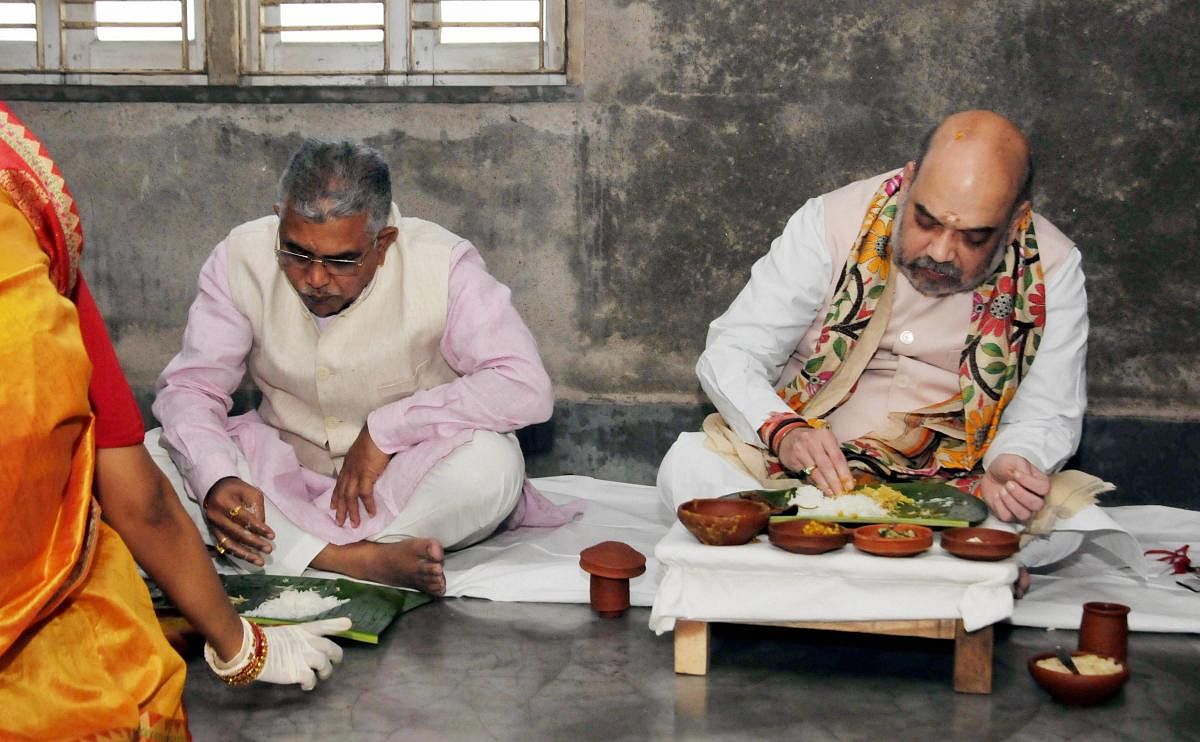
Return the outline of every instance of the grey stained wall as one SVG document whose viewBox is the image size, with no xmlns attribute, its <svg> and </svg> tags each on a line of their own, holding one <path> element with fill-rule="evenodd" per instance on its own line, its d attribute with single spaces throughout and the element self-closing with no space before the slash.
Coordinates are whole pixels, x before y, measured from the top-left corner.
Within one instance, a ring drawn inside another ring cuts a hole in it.
<svg viewBox="0 0 1200 742">
<path fill-rule="evenodd" d="M 927 127 L 954 110 L 982 106 L 1004 111 L 1029 131 L 1038 161 L 1035 206 L 1081 245 L 1089 280 L 1091 413 L 1100 419 L 1151 418 L 1190 422 L 1200 419 L 1200 351 L 1195 346 L 1200 305 L 1190 274 L 1200 195 L 1197 167 L 1200 4 L 1190 0 L 956 2 L 827 0 L 587 0 L 571 21 L 584 27 L 579 95 L 563 102 L 284 104 L 81 103 L 13 101 L 13 108 L 45 140 L 79 199 L 88 239 L 84 264 L 132 381 L 144 394 L 178 346 L 197 272 L 212 246 L 235 224 L 268 212 L 278 171 L 302 136 L 351 136 L 380 148 L 392 161 L 400 209 L 441 223 L 479 245 L 493 272 L 511 286 L 557 383 L 562 421 L 552 469 L 647 482 L 676 425 L 698 422 L 702 399 L 691 370 L 708 325 L 742 286 L 751 265 L 805 198 L 905 162 Z"/>
</svg>

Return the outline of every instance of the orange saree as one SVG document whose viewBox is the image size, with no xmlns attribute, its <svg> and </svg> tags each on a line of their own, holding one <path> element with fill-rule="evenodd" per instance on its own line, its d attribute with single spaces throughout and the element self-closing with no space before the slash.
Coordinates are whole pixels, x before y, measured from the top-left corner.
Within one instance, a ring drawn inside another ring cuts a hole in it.
<svg viewBox="0 0 1200 742">
<path fill-rule="evenodd" d="M 182 700 L 186 666 L 161 635 L 147 592 L 130 554 L 116 533 L 101 523 L 92 492 L 94 422 L 87 395 L 91 366 L 81 338 L 75 307 L 64 296 L 73 284 L 81 238 L 76 224 L 69 227 L 80 239 L 64 239 L 61 207 L 73 207 L 60 179 L 47 187 L 37 167 L 22 167 L 26 156 L 44 152 L 0 104 L 0 318 L 0 366 L 5 375 L 0 394 L 0 576 L 0 737 L 23 739 L 188 739 Z"/>
</svg>

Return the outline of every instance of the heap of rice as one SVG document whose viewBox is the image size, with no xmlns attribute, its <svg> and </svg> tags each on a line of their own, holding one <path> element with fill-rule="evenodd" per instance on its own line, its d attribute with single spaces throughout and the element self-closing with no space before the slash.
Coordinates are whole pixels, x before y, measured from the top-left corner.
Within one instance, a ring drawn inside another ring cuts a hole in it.
<svg viewBox="0 0 1200 742">
<path fill-rule="evenodd" d="M 861 488 L 853 493 L 834 497 L 827 497 L 816 487 L 809 485 L 797 487 L 789 501 L 789 505 L 797 505 L 799 515 L 855 518 L 888 516 L 895 505 L 902 503 L 912 503 L 911 499 L 894 489 L 885 485 Z"/>
<path fill-rule="evenodd" d="M 275 597 L 261 603 L 257 608 L 241 613 L 245 616 L 290 620 L 310 618 L 348 602 L 348 599 L 340 599 L 330 596 L 323 596 L 313 589 L 299 590 L 288 588 Z"/>
</svg>

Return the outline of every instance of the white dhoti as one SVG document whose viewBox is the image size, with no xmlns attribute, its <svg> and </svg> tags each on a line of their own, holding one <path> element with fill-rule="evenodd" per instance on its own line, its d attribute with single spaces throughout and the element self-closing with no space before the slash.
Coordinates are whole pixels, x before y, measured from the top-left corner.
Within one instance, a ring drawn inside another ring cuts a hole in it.
<svg viewBox="0 0 1200 742">
<path fill-rule="evenodd" d="M 414 537 L 435 538 L 448 550 L 465 548 L 489 536 L 508 518 L 521 498 L 524 481 L 524 460 L 515 435 L 479 430 L 471 440 L 455 449 L 427 472 L 400 512 L 386 527 L 365 539 L 376 542 L 392 542 Z M 270 574 L 300 575 L 328 543 L 308 532 L 290 520 L 266 497 L 264 501 L 266 522 L 275 532 L 274 547 L 261 568 L 238 559 L 232 560 L 245 571 L 263 571 Z M 159 444 L 160 428 L 146 433 L 145 444 L 155 461 L 171 481 L 183 504 L 207 544 L 214 543 L 200 504 L 187 495 L 183 479 L 167 453 Z M 261 490 L 265 487 L 250 476 L 250 466 L 239 452 L 238 476 Z M 387 486 L 386 471 L 375 487 Z"/>
</svg>

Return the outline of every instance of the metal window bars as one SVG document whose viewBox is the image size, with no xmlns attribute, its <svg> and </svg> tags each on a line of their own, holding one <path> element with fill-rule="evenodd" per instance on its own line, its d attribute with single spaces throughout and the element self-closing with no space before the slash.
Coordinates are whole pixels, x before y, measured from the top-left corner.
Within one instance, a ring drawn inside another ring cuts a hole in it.
<svg viewBox="0 0 1200 742">
<path fill-rule="evenodd" d="M 118 79 L 141 76 L 203 75 L 207 57 L 216 53 L 251 84 L 272 84 L 272 80 L 311 78 L 307 83 L 328 79 L 373 78 L 388 84 L 434 80 L 439 76 L 553 79 L 566 73 L 566 0 L 286 0 L 139 0 L 155 11 L 173 5 L 177 13 L 137 17 L 144 7 L 133 5 L 134 0 L 0 0 L 0 29 L 31 32 L 0 41 L 0 74 L 78 75 L 81 82 L 99 82 L 94 73 Z M 283 22 L 282 11 L 286 5 L 375 6 L 378 14 L 366 23 L 347 14 L 322 22 Z M 527 32 L 527 38 L 476 43 L 442 42 L 443 31 L 487 31 L 504 29 Z M 303 44 L 286 37 L 315 31 L 368 32 L 375 36 L 369 41 L 357 40 Z M 131 41 L 102 39 L 103 29 L 131 31 L 154 29 L 172 31 L 171 40 Z M 111 6 L 128 2 L 132 12 L 118 19 L 96 14 L 101 3 Z M 233 35 L 204 38 L 213 12 L 221 17 L 217 27 L 234 29 Z M 15 13 L 4 13 L 4 6 L 33 6 Z M 188 3 L 194 3 L 195 22 L 188 13 Z M 507 3 L 508 11 L 491 12 Z"/>
<path fill-rule="evenodd" d="M 187 0 L 152 0 L 157 5 L 178 7 L 178 20 L 99 20 L 97 13 L 97 0 L 37 0 L 34 23 L 14 22 L 0 19 L 0 28 L 33 29 L 36 36 L 32 43 L 36 53 L 32 64 L 0 64 L 0 72 L 42 72 L 66 74 L 170 74 L 193 73 Z M 156 54 L 148 54 L 143 42 L 97 42 L 97 32 L 102 29 L 177 29 L 178 41 L 154 41 Z M 165 46 L 178 48 L 178 65 L 163 62 L 173 55 L 169 52 L 162 54 Z M 101 44 L 113 45 L 124 44 L 124 50 L 100 53 Z M 28 4 L 28 0 L 0 0 L 0 9 L 7 4 Z M 110 3 L 130 0 L 106 0 Z"/>
<path fill-rule="evenodd" d="M 565 71 L 564 55 L 557 54 L 548 62 L 547 50 L 551 35 L 547 4 L 565 7 L 563 0 L 536 0 L 536 16 L 531 20 L 442 19 L 442 0 L 271 0 L 250 0 L 257 5 L 256 44 L 244 74 L 270 76 L 360 75 L 364 76 L 457 74 L 494 75 L 560 74 Z M 283 23 L 280 12 L 285 5 L 382 5 L 382 20 L 377 23 Z M 444 29 L 526 29 L 536 29 L 536 38 L 526 42 L 473 43 L 470 52 L 459 49 L 454 53 L 437 38 Z M 321 32 L 379 32 L 377 41 L 341 42 L 346 52 L 340 55 L 336 48 L 339 42 L 329 42 L 322 53 L 284 55 L 280 50 L 287 45 L 284 33 Z M 303 64 L 306 58 L 315 60 L 319 55 L 327 62 L 319 67 Z M 479 4 L 499 3 L 505 0 L 475 0 Z M 351 46 L 359 46 L 360 54 L 350 53 Z M 286 56 L 292 64 L 279 61 Z M 449 64 L 438 64 L 442 60 L 449 60 Z"/>
</svg>

